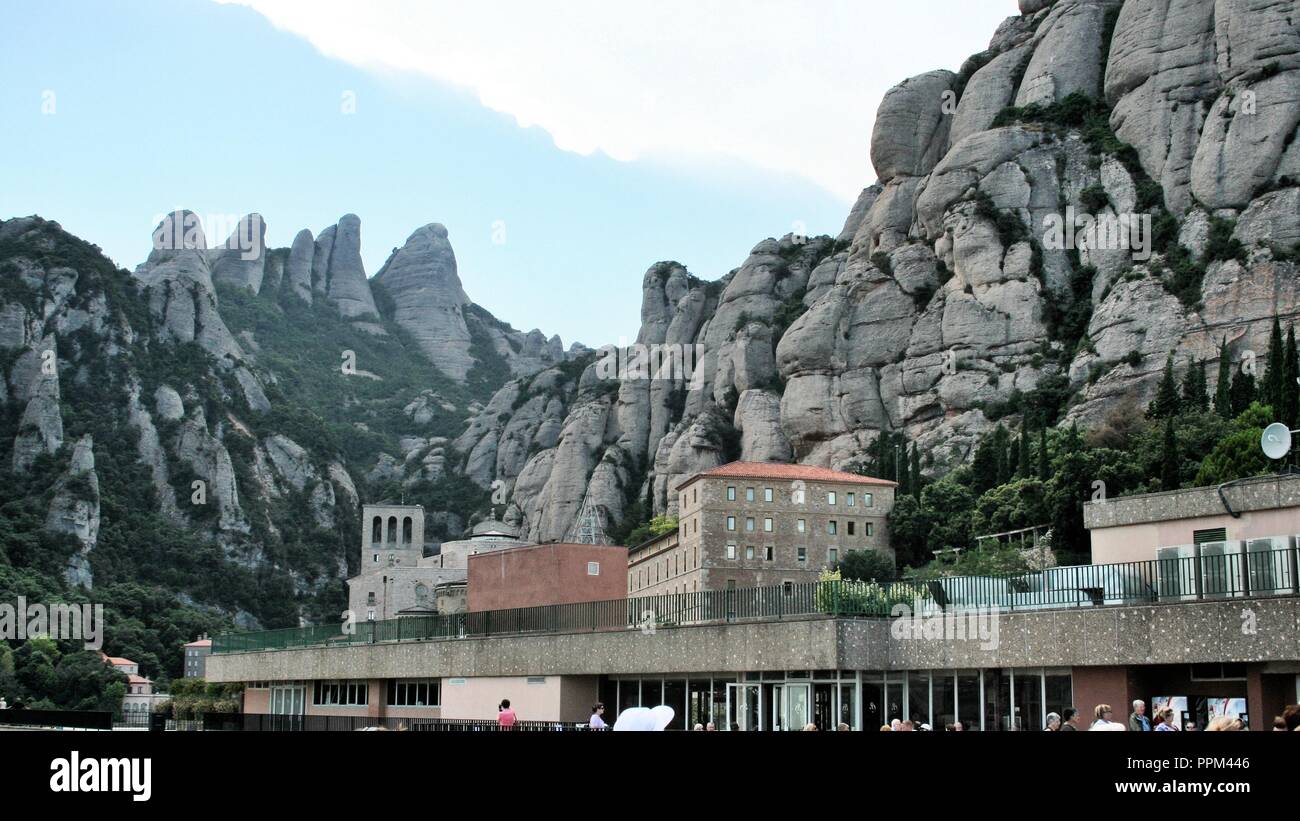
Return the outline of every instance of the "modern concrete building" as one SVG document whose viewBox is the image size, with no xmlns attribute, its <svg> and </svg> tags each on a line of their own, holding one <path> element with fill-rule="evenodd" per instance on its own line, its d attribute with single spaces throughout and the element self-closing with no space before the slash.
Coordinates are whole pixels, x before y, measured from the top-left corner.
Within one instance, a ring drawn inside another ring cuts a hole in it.
<svg viewBox="0 0 1300 821">
<path fill-rule="evenodd" d="M 184 662 L 183 678 L 204 678 L 206 671 L 206 661 L 211 649 L 212 641 L 205 636 L 195 641 L 184 645 Z"/>
<path fill-rule="evenodd" d="M 618 599 L 624 596 L 623 587 L 627 572 L 627 549 L 622 546 L 556 543 L 515 547 L 469 555 L 468 560 L 468 608 L 471 612 Z"/>
<path fill-rule="evenodd" d="M 1296 572 L 1296 533 L 1300 533 L 1300 478 L 1268 478 L 1214 488 L 1111 500 L 1085 508 L 1096 555 L 1112 562 L 1023 573 L 1003 578 L 946 578 L 933 584 L 891 587 L 814 583 L 630 596 L 626 601 L 470 613 L 434 619 L 420 636 L 335 640 L 308 633 L 288 649 L 260 650 L 258 635 L 217 637 L 209 663 L 209 680 L 255 682 L 244 704 L 247 711 L 492 720 L 499 699 L 511 698 L 522 720 L 583 721 L 597 697 L 616 715 L 628 706 L 670 704 L 678 711 L 674 729 L 712 720 L 721 729 L 796 729 L 811 720 L 827 728 L 840 721 L 867 731 L 898 717 L 939 727 L 958 721 L 971 730 L 1041 729 L 1045 715 L 1073 705 L 1087 717 L 1096 704 L 1109 703 L 1122 715 L 1134 699 L 1174 706 L 1180 726 L 1232 714 L 1261 730 L 1289 703 L 1300 703 L 1300 578 Z M 755 488 L 754 519 L 759 520 L 766 486 L 761 477 L 721 477 L 722 501 L 735 486 L 738 518 L 745 515 L 746 487 Z M 683 522 L 706 517 L 707 489 L 683 501 Z M 828 498 L 817 515 L 827 522 L 844 503 L 839 489 L 833 515 Z M 664 541 L 663 550 L 682 550 L 681 531 Z M 914 619 L 890 608 L 911 601 Z M 1198 530 L 1224 528 L 1213 541 Z"/>
<path fill-rule="evenodd" d="M 631 596 L 694 592 L 814 582 L 823 570 L 834 565 L 849 551 L 872 550 L 892 558 L 886 519 L 893 506 L 895 482 L 812 466 L 735 462 L 692 476 L 677 487 L 678 531 L 634 547 L 629 556 L 627 593 Z"/>
</svg>

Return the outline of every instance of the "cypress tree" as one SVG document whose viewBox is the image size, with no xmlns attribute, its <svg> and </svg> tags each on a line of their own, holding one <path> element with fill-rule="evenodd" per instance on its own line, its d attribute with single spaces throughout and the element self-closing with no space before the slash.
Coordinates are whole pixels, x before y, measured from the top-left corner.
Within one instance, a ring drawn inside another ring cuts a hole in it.
<svg viewBox="0 0 1300 821">
<path fill-rule="evenodd" d="M 1219 363 L 1214 404 L 1215 412 L 1225 419 L 1232 417 L 1230 384 L 1231 370 L 1231 365 L 1225 338 L 1221 343 L 1219 355 Z"/>
<path fill-rule="evenodd" d="M 1232 376 L 1229 400 L 1229 404 L 1231 416 L 1235 416 L 1245 411 L 1256 398 L 1257 394 L 1255 379 L 1253 375 L 1248 373 L 1242 368 L 1238 368 Z"/>
<path fill-rule="evenodd" d="M 1205 411 L 1208 406 L 1207 383 L 1206 384 L 1204 364 L 1198 360 L 1191 362 L 1183 383 L 1183 409 L 1189 410 Z"/>
<path fill-rule="evenodd" d="M 1260 387 L 1261 399 L 1272 408 L 1276 416 L 1280 411 L 1283 399 L 1283 388 L 1282 381 L 1284 377 L 1285 365 L 1285 351 L 1283 344 L 1279 320 L 1276 314 L 1270 336 L 1267 363 L 1267 370 L 1264 376 Z"/>
<path fill-rule="evenodd" d="M 911 488 L 913 496 L 919 501 L 922 489 L 922 482 L 920 460 L 919 452 L 915 443 L 913 443 L 911 454 Z"/>
<path fill-rule="evenodd" d="M 995 486 L 1005 484 L 1009 479 L 1008 449 L 1009 445 L 1009 436 L 1003 425 L 999 424 L 994 433 L 995 461 Z"/>
<path fill-rule="evenodd" d="M 1164 490 L 1176 490 L 1181 486 L 1180 471 L 1180 460 L 1173 417 L 1166 418 L 1161 460 L 1161 483 Z"/>
<path fill-rule="evenodd" d="M 1040 430 L 1039 444 L 1038 449 L 1038 477 L 1040 481 L 1046 482 L 1050 475 L 1049 457 L 1046 432 L 1046 424 Z"/>
<path fill-rule="evenodd" d="M 906 447 L 905 445 L 897 466 L 897 473 L 896 480 L 898 483 L 897 496 L 911 495 L 913 491 Z"/>
<path fill-rule="evenodd" d="M 1179 413 L 1181 403 L 1178 392 L 1177 383 L 1174 376 L 1172 353 L 1167 358 L 1163 375 L 1158 387 L 1156 397 L 1147 408 L 1147 418 L 1152 419 L 1169 418 L 1175 416 Z"/>
<path fill-rule="evenodd" d="M 1297 349 L 1294 325 L 1288 329 L 1283 372 L 1281 406 L 1277 410 L 1280 420 L 1294 430 L 1300 420 L 1300 371 L 1300 353 Z"/>
<path fill-rule="evenodd" d="M 992 432 L 984 436 L 977 447 L 972 461 L 971 478 L 971 489 L 976 496 L 980 495 L 997 484 L 997 464 L 998 458 L 995 452 L 995 443 L 996 437 Z"/>
<path fill-rule="evenodd" d="M 1015 461 L 1015 475 L 1020 478 L 1025 479 L 1030 478 L 1030 433 L 1022 421 L 1021 424 L 1021 445 Z"/>
</svg>

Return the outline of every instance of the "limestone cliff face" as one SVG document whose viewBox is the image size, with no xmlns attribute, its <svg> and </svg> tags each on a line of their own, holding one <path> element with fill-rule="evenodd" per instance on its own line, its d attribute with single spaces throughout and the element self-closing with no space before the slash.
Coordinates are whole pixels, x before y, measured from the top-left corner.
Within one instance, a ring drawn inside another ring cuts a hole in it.
<svg viewBox="0 0 1300 821">
<path fill-rule="evenodd" d="M 631 500 L 648 499 L 656 513 L 676 510 L 672 487 L 688 474 L 731 458 L 805 462 L 843 468 L 861 461 L 880 431 L 902 431 L 930 456 L 932 472 L 960 463 L 1001 413 L 1019 414 L 1018 398 L 1043 388 L 1070 395 L 1057 422 L 1091 425 L 1149 402 L 1167 355 L 1178 367 L 1216 367 L 1219 343 L 1226 339 L 1232 355 L 1264 348 L 1272 318 L 1300 316 L 1300 288 L 1289 252 L 1300 237 L 1300 15 L 1289 0 L 1033 0 L 999 27 L 986 51 L 967 60 L 958 73 L 938 70 L 903 81 L 880 102 L 870 150 L 878 181 L 864 189 L 837 238 L 764 240 L 731 276 L 704 284 L 676 264 L 660 264 L 646 275 L 639 343 L 700 345 L 697 380 L 599 379 L 590 363 L 552 445 L 531 441 L 528 462 L 497 458 L 504 429 L 537 425 L 543 403 L 516 390 L 484 410 L 458 441 L 470 477 L 485 486 L 499 478 L 511 487 L 511 516 L 535 539 L 563 538 L 585 498 L 604 511 L 607 525 L 619 522 Z M 1133 215 L 1172 219 L 1177 238 L 1147 258 L 1124 246 L 1071 247 L 1050 241 L 1051 220 L 1077 213 L 1101 218 Z M 1168 259 L 1180 244 L 1199 266 L 1195 299 L 1176 292 Z M 1206 256 L 1210 224 L 1228 224 L 1246 250 L 1232 260 Z M 1115 139 L 1101 141 L 1097 122 L 1062 114 L 1081 102 L 1092 106 Z M 1086 320 L 1073 337 L 1063 332 L 1062 315 L 1073 309 Z"/>
</svg>

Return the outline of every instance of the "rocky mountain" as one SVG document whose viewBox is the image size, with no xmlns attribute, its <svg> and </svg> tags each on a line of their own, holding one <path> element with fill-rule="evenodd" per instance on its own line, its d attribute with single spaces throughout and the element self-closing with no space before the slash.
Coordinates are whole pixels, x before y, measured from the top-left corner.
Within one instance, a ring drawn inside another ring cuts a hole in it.
<svg viewBox="0 0 1300 821">
<path fill-rule="evenodd" d="M 1293 320 L 1300 310 L 1295 247 L 1300 238 L 1300 10 L 1287 0 L 1024 0 L 982 51 L 953 71 L 937 70 L 901 81 L 881 101 L 869 150 L 878 180 L 862 192 L 838 237 L 767 239 L 721 282 L 702 283 L 676 263 L 658 263 L 645 274 L 639 345 L 699 347 L 697 379 L 600 379 L 591 363 L 563 419 L 542 375 L 505 385 L 457 441 L 466 475 L 483 486 L 500 479 L 511 489 L 509 516 L 537 540 L 563 538 L 585 500 L 604 512 L 608 526 L 676 509 L 672 486 L 692 473 L 734 458 L 801 462 L 851 469 L 863 463 L 881 432 L 902 433 L 926 455 L 925 472 L 934 474 L 969 459 L 976 441 L 1004 417 L 1095 427 L 1147 405 L 1170 355 L 1180 375 L 1190 368 L 1215 369 L 1223 341 L 1234 361 L 1265 349 L 1272 317 Z M 1078 214 L 1107 229 L 1090 233 Z"/>
<path fill-rule="evenodd" d="M 94 247 L 38 216 L 0 221 L 0 453 L 7 479 L 0 503 L 0 568 L 32 568 L 75 588 L 148 581 L 251 626 L 332 618 L 344 603 L 343 584 L 354 549 L 356 512 L 363 500 L 402 499 L 427 505 L 433 538 L 459 537 L 471 516 L 487 512 L 488 494 L 460 477 L 462 456 L 451 443 L 505 381 L 569 362 L 585 349 L 565 353 L 558 338 L 515 330 L 472 302 L 461 287 L 446 230 L 436 224 L 417 230 L 374 280 L 367 279 L 360 256 L 360 221 L 351 214 L 314 236 L 302 230 L 289 248 L 268 249 L 262 216 L 247 215 L 223 243 L 210 248 L 198 217 L 185 210 L 167 216 L 154 232 L 151 255 L 132 274 L 117 268 Z M 13 532 L 42 539 L 30 552 L 9 541 Z"/>
<path fill-rule="evenodd" d="M 360 219 L 350 214 L 318 233 L 299 231 L 290 248 L 266 248 L 263 218 L 250 214 L 215 248 L 192 213 L 176 212 L 158 227 L 151 256 L 131 274 L 118 270 L 93 247 L 37 217 L 0 221 L 0 462 L 11 478 L 0 498 L 0 531 L 35 521 L 44 541 L 5 548 L 9 565 L 41 568 L 79 586 L 144 581 L 253 625 L 328 618 L 340 607 L 359 503 L 386 498 L 425 504 L 435 538 L 455 535 L 494 506 L 535 540 L 565 539 L 586 502 L 616 535 L 677 505 L 673 487 L 690 474 L 736 458 L 859 468 L 883 434 L 914 442 L 931 476 L 970 459 L 977 441 L 1003 420 L 1097 428 L 1146 406 L 1171 356 L 1178 374 L 1201 367 L 1214 377 L 1222 344 L 1235 363 L 1265 350 L 1273 316 L 1292 322 L 1300 312 L 1296 246 L 1300 237 L 1300 12 L 1286 0 L 1023 0 L 982 51 L 958 66 L 905 79 L 881 100 L 869 149 L 877 180 L 862 191 L 838 236 L 764 238 L 727 277 L 707 282 L 671 260 L 651 265 L 642 279 L 641 328 L 629 348 L 592 350 L 506 325 L 467 297 L 445 227 L 419 227 L 371 280 L 362 267 Z"/>
</svg>

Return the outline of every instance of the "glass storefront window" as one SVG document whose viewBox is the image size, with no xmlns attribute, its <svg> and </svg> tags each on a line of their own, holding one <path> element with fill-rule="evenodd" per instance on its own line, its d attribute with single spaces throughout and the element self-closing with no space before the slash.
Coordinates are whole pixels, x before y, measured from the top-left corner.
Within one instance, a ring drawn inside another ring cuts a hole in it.
<svg viewBox="0 0 1300 821">
<path fill-rule="evenodd" d="M 984 684 L 984 731 L 1006 731 L 1010 729 L 1010 708 L 1011 684 L 1009 672 L 1004 670 L 984 670 L 983 674 Z"/>
<path fill-rule="evenodd" d="M 932 677 L 933 719 L 932 727 L 936 731 L 942 731 L 948 726 L 955 722 L 956 697 L 956 680 L 953 674 L 945 672 L 936 672 Z"/>
<path fill-rule="evenodd" d="M 1065 708 L 1073 707 L 1072 682 L 1070 669 L 1059 670 L 1050 668 L 1045 671 L 1045 689 L 1046 693 L 1045 712 L 1055 712 L 1063 717 Z"/>
<path fill-rule="evenodd" d="M 1042 672 L 1038 670 L 1014 670 L 1014 693 L 1015 699 L 1014 716 L 1020 730 L 1025 731 L 1039 731 L 1043 729 Z"/>
<path fill-rule="evenodd" d="M 926 671 L 913 671 L 908 674 L 908 701 L 907 716 L 913 723 L 916 730 L 923 723 L 930 723 L 930 673 Z"/>
<path fill-rule="evenodd" d="M 674 717 L 667 727 L 668 730 L 678 730 L 687 729 L 685 723 L 687 711 L 686 698 L 686 682 L 682 679 L 666 679 L 663 684 L 662 703 L 674 709 Z"/>
<path fill-rule="evenodd" d="M 961 722 L 966 730 L 981 730 L 980 678 L 978 673 L 966 673 L 957 675 L 957 693 L 958 703 L 956 720 Z"/>
<path fill-rule="evenodd" d="M 869 732 L 878 731 L 886 722 L 884 718 L 884 698 L 883 683 L 878 680 L 870 680 L 864 679 L 862 686 L 862 708 L 863 712 L 862 725 L 863 729 Z"/>
<path fill-rule="evenodd" d="M 856 721 L 856 699 L 855 684 L 839 684 L 839 712 L 838 723 L 847 723 L 851 729 L 877 730 L 879 728 L 870 726 L 859 727 Z"/>
</svg>

